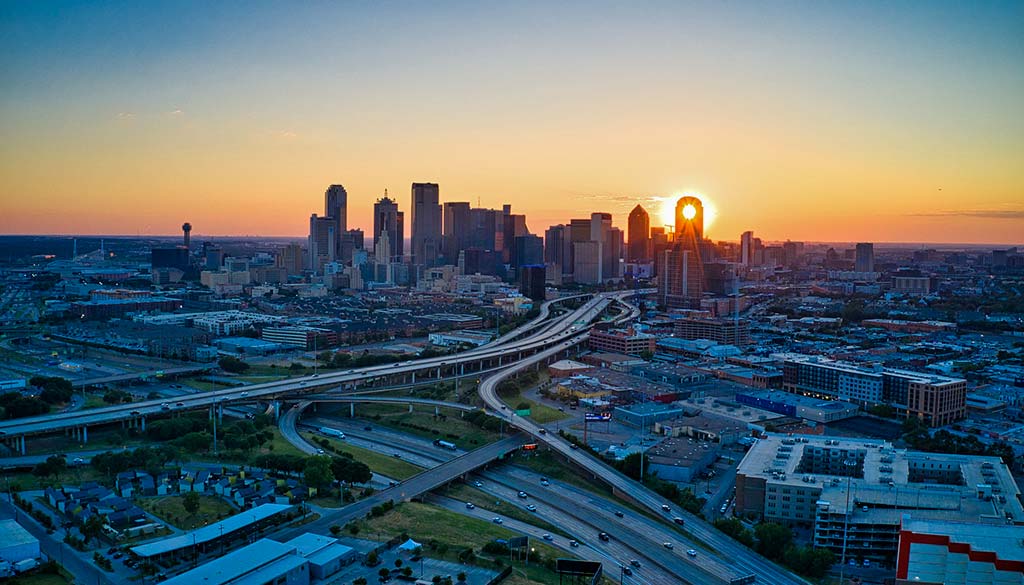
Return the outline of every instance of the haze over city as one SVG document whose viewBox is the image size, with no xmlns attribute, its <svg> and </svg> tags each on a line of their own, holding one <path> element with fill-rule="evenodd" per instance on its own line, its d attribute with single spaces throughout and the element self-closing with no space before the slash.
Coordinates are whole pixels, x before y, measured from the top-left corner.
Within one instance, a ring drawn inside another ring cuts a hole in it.
<svg viewBox="0 0 1024 585">
<path fill-rule="evenodd" d="M 305 212 L 316 207 L 325 184 L 342 181 L 350 192 L 350 224 L 369 230 L 371 206 L 386 188 L 405 205 L 411 182 L 438 182 L 442 200 L 496 206 L 510 201 L 538 232 L 582 208 L 611 212 L 620 224 L 636 202 L 657 214 L 658 203 L 686 192 L 700 193 L 721 212 L 708 235 L 731 239 L 754 228 L 770 240 L 1018 243 L 1024 222 L 1024 125 L 1018 106 L 1024 99 L 1021 3 L 726 4 L 500 3 L 279 5 L 188 2 L 156 5 L 28 2 L 0 7 L 0 67 L 4 72 L 0 118 L 5 138 L 0 148 L 0 232 L 26 234 L 174 234 L 184 212 L 201 235 L 305 235 Z"/>
</svg>

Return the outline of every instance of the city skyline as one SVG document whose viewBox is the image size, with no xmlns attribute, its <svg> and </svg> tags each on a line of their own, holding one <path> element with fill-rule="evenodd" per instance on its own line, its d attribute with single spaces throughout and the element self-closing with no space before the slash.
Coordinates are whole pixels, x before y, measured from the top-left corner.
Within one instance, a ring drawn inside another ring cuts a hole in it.
<svg viewBox="0 0 1024 585">
<path fill-rule="evenodd" d="M 7 81 L 0 105 L 6 139 L 0 154 L 1 233 L 173 235 L 186 214 L 200 235 L 304 236 L 308 211 L 319 208 L 325 184 L 344 183 L 350 195 L 348 223 L 369 233 L 373 204 L 386 187 L 399 194 L 411 182 L 435 182 L 445 190 L 441 201 L 470 201 L 489 208 L 508 202 L 529 216 L 534 233 L 580 211 L 608 211 L 620 226 L 637 202 L 647 208 L 657 226 L 661 201 L 696 192 L 722 214 L 707 232 L 714 239 L 734 239 L 751 228 L 769 240 L 1016 244 L 1021 240 L 1024 136 L 1014 104 L 1023 99 L 1021 4 L 962 5 L 915 3 L 772 8 L 716 5 L 558 6 L 452 5 L 440 8 L 302 7 L 287 11 L 269 4 L 244 12 L 189 3 L 148 7 L 68 4 L 57 10 L 32 4 L 7 5 L 0 20 L 0 59 Z M 431 30 L 430 44 L 411 40 Z"/>
</svg>

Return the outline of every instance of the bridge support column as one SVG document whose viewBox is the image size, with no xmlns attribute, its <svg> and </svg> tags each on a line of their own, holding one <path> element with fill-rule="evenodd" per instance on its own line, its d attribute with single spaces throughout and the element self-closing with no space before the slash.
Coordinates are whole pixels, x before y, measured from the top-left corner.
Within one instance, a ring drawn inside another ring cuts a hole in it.
<svg viewBox="0 0 1024 585">
<path fill-rule="evenodd" d="M 26 436 L 22 435 L 19 442 L 20 442 L 19 450 L 21 455 L 25 455 L 26 453 L 25 437 Z"/>
<path fill-rule="evenodd" d="M 87 443 L 88 441 L 88 437 L 87 426 L 83 426 L 82 429 L 82 443 Z"/>
<path fill-rule="evenodd" d="M 437 406 L 436 405 L 434 409 L 435 411 L 435 416 L 439 416 L 440 414 L 439 407 Z"/>
<path fill-rule="evenodd" d="M 139 420 L 141 430 L 145 433 L 146 427 L 146 421 L 145 417 L 141 417 Z"/>
<path fill-rule="evenodd" d="M 437 369 L 437 378 L 439 381 L 442 377 L 442 373 L 440 365 Z"/>
<path fill-rule="evenodd" d="M 355 416 L 355 407 L 354 409 L 355 403 L 353 402 L 351 403 L 350 404 L 350 418 L 354 418 Z"/>
<path fill-rule="evenodd" d="M 278 421 L 280 417 L 280 402 L 278 401 L 274 401 L 273 403 L 274 421 Z"/>
<path fill-rule="evenodd" d="M 460 366 L 460 376 L 465 374 L 465 363 L 461 363 Z"/>
<path fill-rule="evenodd" d="M 416 380 L 416 374 L 417 373 L 413 372 L 411 374 L 411 383 L 415 384 Z"/>
<path fill-rule="evenodd" d="M 411 402 L 408 406 L 408 412 L 411 413 L 413 412 L 413 405 Z"/>
</svg>

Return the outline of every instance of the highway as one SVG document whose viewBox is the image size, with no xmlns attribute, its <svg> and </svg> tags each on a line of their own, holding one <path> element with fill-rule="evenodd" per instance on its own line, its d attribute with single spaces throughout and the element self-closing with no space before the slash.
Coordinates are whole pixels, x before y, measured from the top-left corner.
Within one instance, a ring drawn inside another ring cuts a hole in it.
<svg viewBox="0 0 1024 585">
<path fill-rule="evenodd" d="M 614 511 L 624 509 L 621 505 L 556 480 L 550 481 L 550 486 L 542 487 L 539 475 L 523 469 L 503 467 L 475 473 L 477 477 L 484 480 L 482 490 L 500 499 L 525 507 L 524 500 L 516 496 L 520 490 L 533 496 L 527 501 L 537 506 L 535 513 L 538 518 L 558 527 L 583 544 L 582 548 L 570 548 L 566 538 L 556 535 L 549 544 L 563 547 L 575 553 L 589 548 L 603 558 L 593 559 L 608 563 L 605 570 L 618 573 L 620 565 L 634 558 L 641 561 L 644 570 L 634 569 L 637 577 L 643 576 L 643 582 L 674 584 L 681 577 L 692 583 L 727 583 L 733 571 L 719 559 L 700 555 L 700 563 L 717 571 L 717 578 L 709 580 L 707 567 L 700 568 L 685 555 L 685 547 L 670 551 L 662 546 L 665 541 L 677 543 L 678 532 L 653 520 L 631 514 L 620 519 L 614 515 Z M 419 466 L 431 468 L 460 456 L 460 452 L 436 448 L 426 439 L 409 435 L 386 427 L 374 426 L 372 431 L 364 431 L 365 420 L 314 417 L 303 424 L 314 428 L 328 426 L 346 432 L 345 442 L 387 454 L 399 452 L 404 460 Z M 479 507 L 470 513 L 463 504 L 454 510 L 490 520 L 495 514 Z M 282 419 L 281 430 L 285 437 L 299 436 L 296 431 L 285 427 L 294 423 L 294 418 Z M 613 535 L 608 542 L 601 542 L 596 535 L 604 530 Z M 537 537 L 545 531 L 526 525 L 530 530 L 520 530 Z M 299 437 L 296 447 L 311 446 Z M 503 518 L 507 526 L 519 530 L 509 519 Z"/>
<path fill-rule="evenodd" d="M 497 385 L 509 376 L 534 364 L 553 354 L 553 350 L 546 350 L 525 359 L 495 375 L 485 378 L 478 391 L 494 415 L 507 419 L 510 424 L 532 435 L 534 441 L 546 444 L 550 449 L 598 477 L 610 486 L 631 498 L 665 523 L 671 523 L 674 516 L 683 517 L 686 523 L 685 529 L 708 548 L 715 551 L 735 569 L 735 578 L 755 574 L 760 582 L 776 585 L 808 585 L 807 581 L 743 546 L 698 517 L 681 510 L 679 506 L 657 494 L 636 481 L 627 477 L 592 455 L 581 449 L 572 449 L 569 443 L 553 433 L 540 433 L 541 425 L 509 413 L 506 406 L 497 394 Z M 691 543 L 685 546 L 696 548 L 700 547 Z M 664 511 L 663 506 L 668 506 L 669 512 Z"/>
<path fill-rule="evenodd" d="M 274 399 L 286 395 L 322 392 L 326 390 L 355 392 L 352 388 L 369 380 L 400 376 L 415 381 L 416 375 L 426 373 L 427 379 L 449 379 L 455 376 L 473 375 L 473 366 L 482 369 L 521 359 L 531 353 L 554 347 L 564 350 L 586 329 L 585 324 L 590 322 L 613 302 L 632 293 L 620 292 L 598 294 L 580 307 L 534 327 L 534 332 L 519 339 L 505 341 L 496 346 L 478 348 L 457 354 L 295 378 L 279 381 L 205 392 L 182 397 L 173 402 L 160 399 L 72 412 L 17 419 L 0 423 L 0 435 L 7 440 L 32 434 L 52 432 L 68 428 L 81 428 L 162 414 L 175 411 L 204 408 L 222 404 Z"/>
</svg>

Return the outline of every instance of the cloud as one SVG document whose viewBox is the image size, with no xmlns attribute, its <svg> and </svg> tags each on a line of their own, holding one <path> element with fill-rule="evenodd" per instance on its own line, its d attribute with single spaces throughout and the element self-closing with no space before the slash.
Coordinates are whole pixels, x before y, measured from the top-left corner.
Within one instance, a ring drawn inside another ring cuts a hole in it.
<svg viewBox="0 0 1024 585">
<path fill-rule="evenodd" d="M 298 137 L 298 134 L 295 132 L 285 130 L 287 131 L 281 131 L 277 133 L 278 138 L 286 140 L 292 140 Z"/>
<path fill-rule="evenodd" d="M 185 112 L 182 109 L 178 108 L 169 112 L 170 115 L 175 116 L 183 116 Z"/>
<path fill-rule="evenodd" d="M 131 112 L 119 112 L 116 117 L 119 119 L 124 120 L 129 120 L 135 118 L 135 114 Z"/>
<path fill-rule="evenodd" d="M 919 213 L 911 213 L 906 215 L 916 217 L 968 217 L 990 219 L 1006 219 L 1017 220 L 1024 219 L 1024 209 L 975 209 L 973 210 L 949 210 L 933 212 Z"/>
</svg>

